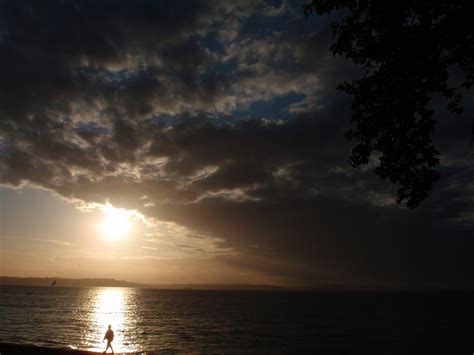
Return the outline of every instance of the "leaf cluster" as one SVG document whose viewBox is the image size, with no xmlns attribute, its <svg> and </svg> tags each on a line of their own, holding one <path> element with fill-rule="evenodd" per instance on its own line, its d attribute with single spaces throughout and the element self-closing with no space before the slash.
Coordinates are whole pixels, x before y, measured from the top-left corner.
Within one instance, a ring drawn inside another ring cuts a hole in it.
<svg viewBox="0 0 474 355">
<path fill-rule="evenodd" d="M 417 207 L 428 195 L 434 182 L 440 177 L 436 169 L 439 162 L 439 152 L 434 148 L 432 140 L 435 124 L 430 103 L 434 94 L 439 92 L 447 101 L 449 110 L 459 115 L 463 110 L 462 89 L 470 89 L 474 81 L 474 29 L 467 1 L 444 0 L 440 1 L 414 0 L 388 1 L 376 0 L 314 0 L 303 8 L 307 16 L 314 12 L 319 15 L 337 12 L 338 20 L 333 23 L 335 41 L 330 49 L 334 55 L 340 55 L 351 60 L 365 71 L 363 76 L 356 80 L 342 83 L 338 88 L 352 96 L 352 128 L 345 137 L 356 142 L 349 160 L 355 168 L 369 163 L 372 156 L 380 157 L 375 172 L 383 179 L 388 179 L 399 185 L 397 202 L 405 201 L 409 208 Z M 449 86 L 450 70 L 455 67 L 459 69 L 463 76 L 456 87 Z"/>
</svg>

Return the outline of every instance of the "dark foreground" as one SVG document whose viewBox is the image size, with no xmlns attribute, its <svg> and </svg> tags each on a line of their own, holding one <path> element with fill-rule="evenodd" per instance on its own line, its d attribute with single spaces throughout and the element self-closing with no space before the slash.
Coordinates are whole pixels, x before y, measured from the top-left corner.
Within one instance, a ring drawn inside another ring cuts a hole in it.
<svg viewBox="0 0 474 355">
<path fill-rule="evenodd" d="M 415 346 L 410 349 L 400 349 L 396 347 L 369 347 L 365 349 L 348 349 L 322 348 L 316 354 L 329 355 L 369 355 L 382 354 L 387 355 L 414 354 L 418 355 L 427 354 L 433 355 L 460 354 L 470 354 L 466 348 L 458 348 L 455 343 L 451 348 L 439 348 L 420 346 Z M 32 354 L 45 355 L 80 355 L 103 354 L 102 352 L 96 352 L 80 350 L 41 347 L 30 345 L 24 345 L 4 343 L 0 343 L 0 355 Z M 192 349 L 185 352 L 164 350 L 166 351 L 126 352 L 116 352 L 115 355 L 147 355 L 170 354 L 199 354 L 202 352 L 197 352 Z M 234 351 L 218 352 L 217 354 L 259 354 L 268 352 L 250 351 L 242 351 L 236 348 Z M 275 354 L 290 354 L 294 352 L 280 351 L 274 351 Z M 296 352 L 299 354 L 309 354 L 314 352 L 305 350 Z M 214 354 L 205 352 L 204 354 Z"/>
<path fill-rule="evenodd" d="M 48 355 L 81 355 L 102 354 L 102 352 L 93 352 L 81 350 L 65 349 L 58 349 L 52 348 L 40 347 L 29 345 L 20 345 L 16 344 L 0 343 L 0 354 L 3 355 L 29 354 Z M 151 355 L 158 354 L 158 352 L 145 352 L 123 353 L 115 352 L 116 355 L 124 354 L 147 355 Z M 110 349 L 108 353 L 110 354 Z"/>
</svg>

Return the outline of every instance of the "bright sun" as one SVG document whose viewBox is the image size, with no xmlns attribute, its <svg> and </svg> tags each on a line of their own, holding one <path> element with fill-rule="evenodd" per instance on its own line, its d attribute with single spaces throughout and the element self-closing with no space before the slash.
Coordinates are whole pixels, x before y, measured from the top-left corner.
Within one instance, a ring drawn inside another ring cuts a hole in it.
<svg viewBox="0 0 474 355">
<path fill-rule="evenodd" d="M 102 207 L 102 212 L 104 215 L 104 219 L 101 225 L 101 229 L 105 236 L 111 239 L 119 239 L 123 237 L 127 234 L 130 229 L 129 217 L 129 213 L 125 210 L 114 207 L 108 203 Z"/>
</svg>

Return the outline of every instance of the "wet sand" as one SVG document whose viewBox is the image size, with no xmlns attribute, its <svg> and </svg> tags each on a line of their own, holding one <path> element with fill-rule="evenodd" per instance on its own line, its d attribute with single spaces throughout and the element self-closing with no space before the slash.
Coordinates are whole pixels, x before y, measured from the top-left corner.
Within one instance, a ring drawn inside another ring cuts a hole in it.
<svg viewBox="0 0 474 355">
<path fill-rule="evenodd" d="M 23 345 L 4 343 L 0 343 L 0 354 L 3 355 L 29 354 L 48 355 L 83 355 L 100 354 L 104 354 L 101 352 L 93 352 L 81 350 L 65 349 L 50 348 L 33 346 L 31 345 Z M 124 354 L 145 355 L 154 355 L 159 353 L 157 352 L 143 352 L 123 353 L 115 352 L 116 355 Z M 110 350 L 106 353 L 111 354 Z"/>
</svg>

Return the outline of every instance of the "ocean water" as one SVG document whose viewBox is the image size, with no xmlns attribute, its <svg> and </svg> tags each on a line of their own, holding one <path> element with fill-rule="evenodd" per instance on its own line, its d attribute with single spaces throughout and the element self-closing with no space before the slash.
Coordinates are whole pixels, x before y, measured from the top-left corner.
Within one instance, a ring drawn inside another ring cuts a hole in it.
<svg viewBox="0 0 474 355">
<path fill-rule="evenodd" d="M 156 351 L 165 353 L 247 353 L 384 354 L 438 353 L 449 354 L 470 354 L 474 353 L 473 293 L 445 292 L 287 292 L 163 290 L 131 288 L 77 288 L 0 286 L 0 342 L 31 344 L 48 347 L 103 351 L 106 345 L 101 341 L 109 323 L 116 333 L 113 344 L 115 352 Z"/>
</svg>

